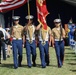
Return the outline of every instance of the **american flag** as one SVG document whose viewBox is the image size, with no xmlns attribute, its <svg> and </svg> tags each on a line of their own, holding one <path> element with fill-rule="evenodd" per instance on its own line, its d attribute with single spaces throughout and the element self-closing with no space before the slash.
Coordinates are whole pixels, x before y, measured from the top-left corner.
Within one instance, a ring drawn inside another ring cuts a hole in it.
<svg viewBox="0 0 76 75">
<path fill-rule="evenodd" d="M 0 12 L 4 12 L 15 9 L 21 6 L 27 2 L 27 0 L 1 0 L 0 7 Z"/>
</svg>

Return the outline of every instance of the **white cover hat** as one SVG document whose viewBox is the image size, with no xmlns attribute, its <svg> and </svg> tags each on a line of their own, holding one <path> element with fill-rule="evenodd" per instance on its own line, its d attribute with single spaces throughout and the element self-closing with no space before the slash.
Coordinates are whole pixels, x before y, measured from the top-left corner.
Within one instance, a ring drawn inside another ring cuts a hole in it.
<svg viewBox="0 0 76 75">
<path fill-rule="evenodd" d="M 35 18 L 31 15 L 28 15 L 24 18 L 28 19 L 32 19 Z"/>
<path fill-rule="evenodd" d="M 10 30 L 10 28 L 6 28 L 6 30 Z"/>
<path fill-rule="evenodd" d="M 61 19 L 55 19 L 54 22 L 61 22 Z"/>
<path fill-rule="evenodd" d="M 13 16 L 12 19 L 15 20 L 19 20 L 20 16 Z"/>
</svg>

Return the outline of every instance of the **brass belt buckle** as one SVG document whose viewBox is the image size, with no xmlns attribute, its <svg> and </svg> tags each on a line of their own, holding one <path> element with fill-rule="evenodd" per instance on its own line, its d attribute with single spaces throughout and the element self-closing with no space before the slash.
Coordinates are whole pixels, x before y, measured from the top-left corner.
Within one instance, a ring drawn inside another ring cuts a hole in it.
<svg viewBox="0 0 76 75">
<path fill-rule="evenodd" d="M 42 41 L 42 45 L 45 45 L 46 43 L 46 41 Z"/>
<path fill-rule="evenodd" d="M 18 38 L 15 39 L 18 40 Z"/>
<path fill-rule="evenodd" d="M 28 42 L 32 43 L 34 41 L 31 40 Z"/>
</svg>

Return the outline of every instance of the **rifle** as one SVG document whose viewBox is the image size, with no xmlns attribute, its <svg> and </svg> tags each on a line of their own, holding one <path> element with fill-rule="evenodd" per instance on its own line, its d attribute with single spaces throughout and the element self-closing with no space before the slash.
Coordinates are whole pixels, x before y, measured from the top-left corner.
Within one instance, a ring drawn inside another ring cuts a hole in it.
<svg viewBox="0 0 76 75">
<path fill-rule="evenodd" d="M 28 16 L 30 16 L 30 1 L 32 0 L 27 0 L 28 10 Z M 29 20 L 30 22 L 30 17 Z"/>
<path fill-rule="evenodd" d="M 14 15 L 14 10 L 12 10 L 12 18 Z M 13 20 L 12 22 L 12 27 L 13 25 Z"/>
<path fill-rule="evenodd" d="M 60 39 L 59 39 L 61 42 L 62 32 L 62 23 L 61 21 L 60 30 Z M 61 19 L 60 16 L 60 14 L 58 14 L 59 19 Z"/>
</svg>

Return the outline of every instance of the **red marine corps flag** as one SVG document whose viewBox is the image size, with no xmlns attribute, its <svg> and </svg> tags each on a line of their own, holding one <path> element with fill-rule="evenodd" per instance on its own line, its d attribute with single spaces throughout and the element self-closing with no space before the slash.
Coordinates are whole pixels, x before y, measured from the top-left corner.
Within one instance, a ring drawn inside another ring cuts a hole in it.
<svg viewBox="0 0 76 75">
<path fill-rule="evenodd" d="M 5 12 L 11 10 L 12 10 L 21 6 L 27 2 L 27 0 L 1 0 L 0 3 L 0 12 Z"/>
<path fill-rule="evenodd" d="M 38 17 L 38 21 L 42 24 L 43 28 L 43 29 L 47 30 L 47 28 L 46 17 L 48 14 L 48 12 L 46 6 L 46 0 L 36 0 L 37 12 Z"/>
</svg>

